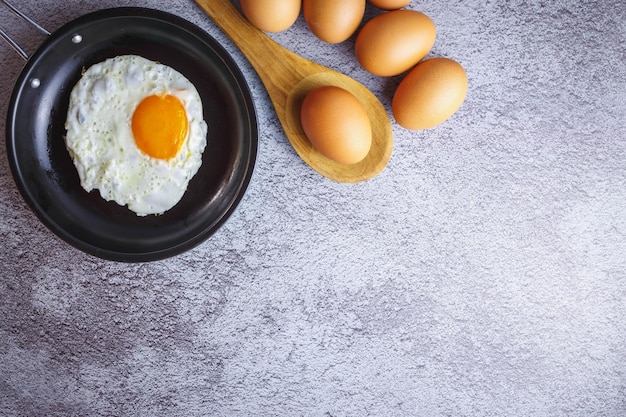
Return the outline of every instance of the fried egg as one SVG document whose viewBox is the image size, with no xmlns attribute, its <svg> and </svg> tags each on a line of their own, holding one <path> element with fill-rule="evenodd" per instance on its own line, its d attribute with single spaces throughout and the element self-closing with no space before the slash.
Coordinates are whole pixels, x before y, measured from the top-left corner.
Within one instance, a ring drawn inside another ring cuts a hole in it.
<svg viewBox="0 0 626 417">
<path fill-rule="evenodd" d="M 161 214 L 175 206 L 182 198 L 192 177 L 196 174 L 202 163 L 202 154 L 206 146 L 207 125 L 204 119 L 201 99 L 194 85 L 180 73 L 168 66 L 134 55 L 123 55 L 95 64 L 86 70 L 71 92 L 67 119 L 65 144 L 78 173 L 81 185 L 87 192 L 97 189 L 102 198 L 127 207 L 139 216 Z"/>
</svg>

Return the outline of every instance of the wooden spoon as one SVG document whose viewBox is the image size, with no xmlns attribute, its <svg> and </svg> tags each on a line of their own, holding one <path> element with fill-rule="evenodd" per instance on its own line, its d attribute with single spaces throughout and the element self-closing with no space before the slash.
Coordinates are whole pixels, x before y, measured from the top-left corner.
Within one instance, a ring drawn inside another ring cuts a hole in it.
<svg viewBox="0 0 626 417">
<path fill-rule="evenodd" d="M 390 119 L 384 107 L 374 94 L 364 86 L 350 77 L 306 59 L 284 48 L 252 25 L 248 21 L 229 0 L 195 0 L 198 4 L 234 42 L 253 66 L 266 88 L 288 139 L 299 156 L 310 166 L 322 175 L 339 182 L 353 183 L 370 179 L 382 171 L 390 160 L 393 144 L 393 134 Z M 332 85 L 340 87 L 350 92 L 362 103 L 370 118 L 372 130 L 372 145 L 369 154 L 360 162 L 348 165 L 335 162 L 321 154 L 313 147 L 305 135 L 300 122 L 300 109 L 305 96 L 312 90 L 323 85 Z"/>
</svg>

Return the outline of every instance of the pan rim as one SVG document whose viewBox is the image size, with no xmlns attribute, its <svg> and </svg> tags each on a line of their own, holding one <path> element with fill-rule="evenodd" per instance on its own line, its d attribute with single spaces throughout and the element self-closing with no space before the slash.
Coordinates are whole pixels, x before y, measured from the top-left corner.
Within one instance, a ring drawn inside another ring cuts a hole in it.
<svg viewBox="0 0 626 417">
<path fill-rule="evenodd" d="M 207 32 L 191 22 L 179 16 L 161 10 L 139 7 L 114 7 L 95 11 L 84 15 L 70 21 L 51 34 L 36 50 L 25 65 L 18 77 L 12 92 L 8 107 L 6 126 L 6 146 L 10 169 L 15 183 L 23 199 L 31 210 L 44 225 L 58 237 L 72 246 L 88 254 L 107 260 L 126 262 L 143 262 L 160 260 L 178 255 L 202 243 L 216 232 L 230 217 L 239 205 L 252 179 L 258 151 L 258 123 L 257 114 L 249 86 L 240 68 L 225 48 Z M 192 235 L 178 241 L 170 242 L 164 246 L 134 251 L 113 249 L 78 237 L 52 217 L 43 209 L 27 183 L 16 144 L 17 136 L 15 130 L 20 97 L 29 80 L 33 67 L 41 55 L 45 53 L 59 37 L 70 32 L 78 26 L 111 18 L 148 19 L 176 26 L 180 30 L 188 33 L 197 38 L 215 53 L 215 58 L 221 60 L 237 88 L 236 95 L 241 104 L 241 110 L 245 117 L 243 130 L 246 137 L 244 159 L 238 161 L 242 166 L 243 172 L 241 177 L 233 186 L 236 192 L 226 202 L 225 207 L 210 224 L 203 225 L 201 229 L 191 231 Z"/>
</svg>

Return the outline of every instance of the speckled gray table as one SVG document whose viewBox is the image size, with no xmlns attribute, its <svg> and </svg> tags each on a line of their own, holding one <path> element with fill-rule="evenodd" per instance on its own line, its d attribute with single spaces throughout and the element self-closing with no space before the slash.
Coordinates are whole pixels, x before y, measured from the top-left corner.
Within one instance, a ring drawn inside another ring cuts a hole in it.
<svg viewBox="0 0 626 417">
<path fill-rule="evenodd" d="M 192 1 L 46 1 L 13 1 L 51 30 L 89 11 L 111 6 L 136 5 L 165 9 L 196 23 L 225 45 L 246 75 L 257 107 L 261 135 L 257 166 L 248 191 L 235 214 L 211 239 L 181 256 L 153 263 L 122 264 L 100 260 L 73 249 L 43 227 L 21 198 L 11 176 L 4 149 L 0 161 L 0 416 L 529 416 L 626 416 L 626 14 L 623 0 L 592 2 L 586 0 L 485 2 L 412 1 L 409 7 L 425 12 L 436 22 L 440 34 L 431 55 L 455 58 L 466 67 L 471 85 L 466 103 L 450 121 L 428 132 L 410 132 L 394 126 L 395 150 L 387 169 L 372 181 L 354 185 L 338 184 L 321 177 L 302 163 L 286 141 L 260 80 L 238 51 Z M 299 54 L 349 74 L 369 86 L 388 108 L 398 78 L 383 79 L 368 75 L 353 59 L 353 38 L 342 45 L 327 45 L 312 37 L 301 17 L 294 27 L 273 37 Z M 1 132 L 9 96 L 24 62 L 5 45 L 0 45 Z M 0 13 L 0 22 L 32 52 L 42 38 L 8 13 Z"/>
</svg>

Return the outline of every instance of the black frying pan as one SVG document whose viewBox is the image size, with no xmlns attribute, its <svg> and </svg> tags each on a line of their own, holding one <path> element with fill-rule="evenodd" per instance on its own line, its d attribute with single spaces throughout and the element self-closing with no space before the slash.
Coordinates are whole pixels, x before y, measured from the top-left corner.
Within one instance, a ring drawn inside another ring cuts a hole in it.
<svg viewBox="0 0 626 417">
<path fill-rule="evenodd" d="M 214 233 L 233 212 L 243 195 L 251 178 L 257 153 L 258 133 L 256 114 L 248 87 L 239 69 L 223 47 L 205 32 L 186 20 L 161 11 L 141 8 L 116 8 L 91 13 L 69 23 L 52 34 L 30 58 L 18 79 L 10 101 L 7 120 L 6 142 L 10 166 L 16 183 L 25 201 L 44 224 L 62 239 L 83 251 L 102 258 L 121 261 L 151 261 L 175 255 L 194 247 Z M 202 99 L 209 134 L 201 168 L 191 181 L 183 198 L 174 208 L 159 216 L 139 217 L 125 207 L 103 200 L 96 189 L 88 194 L 80 185 L 78 175 L 65 146 L 63 138 L 70 92 L 81 76 L 81 71 L 108 58 L 125 54 L 136 54 L 172 67 L 187 77 L 196 87 Z"/>
</svg>

